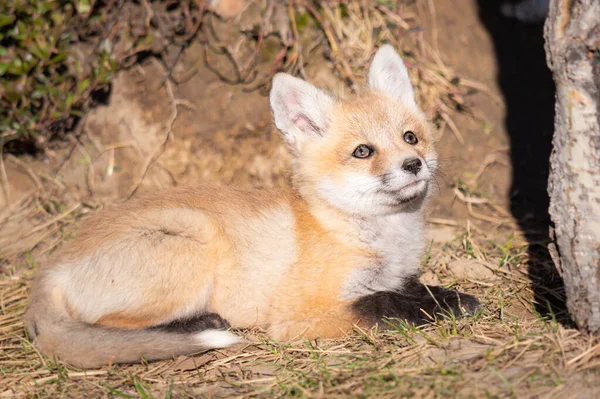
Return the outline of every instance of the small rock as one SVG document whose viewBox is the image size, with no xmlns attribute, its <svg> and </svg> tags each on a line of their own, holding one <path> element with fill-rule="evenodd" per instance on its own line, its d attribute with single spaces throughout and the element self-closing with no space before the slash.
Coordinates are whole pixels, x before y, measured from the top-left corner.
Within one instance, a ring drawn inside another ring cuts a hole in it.
<svg viewBox="0 0 600 399">
<path fill-rule="evenodd" d="M 428 241 L 432 241 L 444 244 L 448 243 L 452 241 L 456 235 L 456 228 L 449 226 L 435 226 L 437 227 L 432 227 L 428 229 L 427 236 Z"/>
<path fill-rule="evenodd" d="M 223 18 L 228 19 L 233 17 L 239 14 L 242 10 L 246 3 L 246 0 L 210 0 L 210 9 L 218 15 Z"/>
<path fill-rule="evenodd" d="M 459 279 L 467 279 L 479 281 L 495 281 L 499 279 L 488 267 L 472 259 L 458 259 L 448 264 L 448 269 L 453 276 Z"/>
<path fill-rule="evenodd" d="M 427 285 L 441 285 L 441 282 L 437 275 L 430 271 L 426 271 L 420 278 L 421 282 Z"/>
</svg>

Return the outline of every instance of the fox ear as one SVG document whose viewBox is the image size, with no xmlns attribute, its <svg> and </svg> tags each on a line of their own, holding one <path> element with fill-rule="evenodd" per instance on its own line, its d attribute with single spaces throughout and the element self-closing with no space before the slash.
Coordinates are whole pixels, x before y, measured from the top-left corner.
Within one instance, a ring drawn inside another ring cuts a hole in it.
<svg viewBox="0 0 600 399">
<path fill-rule="evenodd" d="M 401 58 L 391 45 L 387 44 L 380 47 L 376 53 L 371 64 L 368 74 L 368 85 L 371 89 L 385 93 L 406 105 L 416 105 L 414 90 L 406 68 Z"/>
<path fill-rule="evenodd" d="M 274 117 L 275 124 L 289 143 L 297 149 L 301 147 L 302 141 L 323 135 L 328 123 L 327 118 L 329 109 L 333 103 L 333 99 L 322 91 L 309 83 L 285 73 L 279 73 L 274 76 L 270 97 L 270 102 Z"/>
</svg>

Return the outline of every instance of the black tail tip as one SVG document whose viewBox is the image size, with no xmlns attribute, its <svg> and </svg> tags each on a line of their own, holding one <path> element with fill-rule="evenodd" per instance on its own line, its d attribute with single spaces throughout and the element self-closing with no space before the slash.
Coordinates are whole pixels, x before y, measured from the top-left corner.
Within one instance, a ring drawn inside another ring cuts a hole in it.
<svg viewBox="0 0 600 399">
<path fill-rule="evenodd" d="M 230 326 L 229 322 L 216 313 L 203 313 L 192 317 L 175 320 L 168 323 L 150 327 L 153 329 L 158 329 L 172 333 L 185 334 L 197 332 L 212 329 L 228 329 Z"/>
</svg>

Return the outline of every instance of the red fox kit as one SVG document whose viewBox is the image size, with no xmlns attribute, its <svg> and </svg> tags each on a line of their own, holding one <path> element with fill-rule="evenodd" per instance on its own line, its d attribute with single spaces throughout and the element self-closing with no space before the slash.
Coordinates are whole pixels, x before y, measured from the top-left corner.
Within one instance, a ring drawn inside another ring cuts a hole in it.
<svg viewBox="0 0 600 399">
<path fill-rule="evenodd" d="M 81 367 L 93 367 L 113 362 L 137 362 L 143 357 L 152 360 L 231 345 L 238 340 L 227 328 L 263 328 L 278 341 L 300 337 L 336 337 L 349 333 L 356 324 L 367 328 L 387 317 L 401 318 L 417 324 L 442 311 L 473 311 L 479 306 L 475 297 L 438 287 L 425 287 L 418 280 L 420 258 L 426 247 L 424 235 L 424 208 L 430 198 L 437 168 L 436 137 L 415 102 L 414 93 L 405 65 L 391 46 L 385 45 L 376 53 L 368 74 L 368 88 L 348 100 L 335 99 L 305 81 L 281 73 L 274 77 L 270 100 L 275 122 L 293 154 L 292 189 L 276 191 L 245 191 L 233 188 L 207 186 L 178 188 L 137 198 L 96 214 L 83 224 L 76 239 L 64 245 L 51 265 L 41 269 L 32 288 L 30 304 L 25 319 L 30 338 L 43 353 Z"/>
</svg>

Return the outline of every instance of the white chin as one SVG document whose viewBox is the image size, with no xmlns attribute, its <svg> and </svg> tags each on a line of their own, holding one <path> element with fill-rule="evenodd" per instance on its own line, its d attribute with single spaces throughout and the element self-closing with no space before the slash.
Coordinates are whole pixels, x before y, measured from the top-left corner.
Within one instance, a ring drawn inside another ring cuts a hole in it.
<svg viewBox="0 0 600 399">
<path fill-rule="evenodd" d="M 392 203 L 393 207 L 406 205 L 424 196 L 427 190 L 428 182 L 426 181 L 419 181 L 414 183 L 399 190 L 393 197 Z"/>
<path fill-rule="evenodd" d="M 421 180 L 404 188 L 400 190 L 400 198 L 404 198 L 409 199 L 420 196 L 427 188 L 427 181 Z"/>
</svg>

